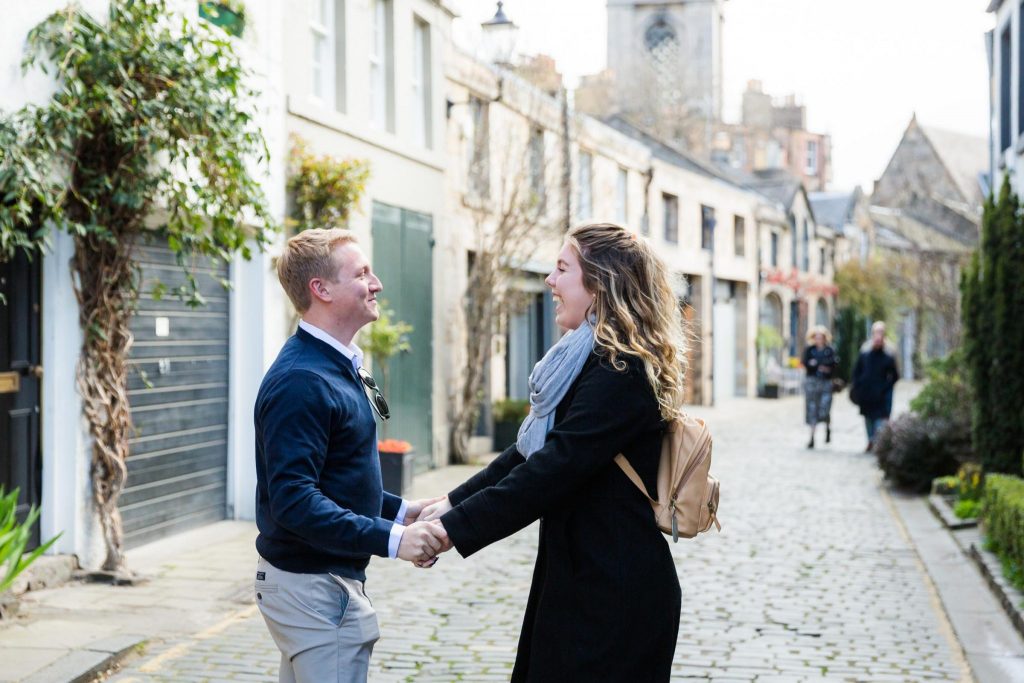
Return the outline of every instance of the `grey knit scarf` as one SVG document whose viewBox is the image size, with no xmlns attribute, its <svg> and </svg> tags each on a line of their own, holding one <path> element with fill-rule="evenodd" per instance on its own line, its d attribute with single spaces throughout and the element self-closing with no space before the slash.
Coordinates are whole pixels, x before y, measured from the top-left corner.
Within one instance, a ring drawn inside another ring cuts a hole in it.
<svg viewBox="0 0 1024 683">
<path fill-rule="evenodd" d="M 529 377 L 531 411 L 518 431 L 517 450 L 526 460 L 544 445 L 547 434 L 554 424 L 555 409 L 579 373 L 594 347 L 594 331 L 591 323 L 585 320 L 578 328 L 562 336 L 535 366 Z"/>
</svg>

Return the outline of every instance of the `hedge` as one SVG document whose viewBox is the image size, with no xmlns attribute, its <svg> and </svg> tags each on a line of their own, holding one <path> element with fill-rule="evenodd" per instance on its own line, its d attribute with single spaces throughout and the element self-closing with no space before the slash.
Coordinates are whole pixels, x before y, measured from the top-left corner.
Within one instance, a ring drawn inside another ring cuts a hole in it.
<svg viewBox="0 0 1024 683">
<path fill-rule="evenodd" d="M 993 474 L 986 475 L 984 490 L 984 526 L 989 544 L 1003 562 L 1008 578 L 1019 587 L 1024 577 L 1024 479 L 1008 475 Z"/>
</svg>

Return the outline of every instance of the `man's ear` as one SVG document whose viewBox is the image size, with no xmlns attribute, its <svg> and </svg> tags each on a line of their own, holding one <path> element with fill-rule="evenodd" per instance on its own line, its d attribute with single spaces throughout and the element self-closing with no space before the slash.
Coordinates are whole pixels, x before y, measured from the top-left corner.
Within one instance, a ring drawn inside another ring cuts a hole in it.
<svg viewBox="0 0 1024 683">
<path fill-rule="evenodd" d="M 309 281 L 308 286 L 311 297 L 326 303 L 332 300 L 330 292 L 321 278 L 314 278 Z"/>
</svg>

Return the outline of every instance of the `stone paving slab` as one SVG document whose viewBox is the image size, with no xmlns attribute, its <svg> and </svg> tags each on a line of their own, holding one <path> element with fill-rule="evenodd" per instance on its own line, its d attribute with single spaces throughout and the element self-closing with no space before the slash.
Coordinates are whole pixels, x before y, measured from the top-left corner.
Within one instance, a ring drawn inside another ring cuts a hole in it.
<svg viewBox="0 0 1024 683">
<path fill-rule="evenodd" d="M 722 481 L 722 532 L 671 546 L 684 594 L 673 680 L 754 681 L 971 681 L 971 673 L 919 559 L 887 501 L 873 457 L 863 454 L 863 425 L 843 393 L 835 401 L 833 443 L 806 450 L 800 399 L 730 401 L 713 409 L 692 410 L 707 419 L 715 436 L 714 472 Z M 418 570 L 400 562 L 377 559 L 370 563 L 367 591 L 379 613 L 382 635 L 373 656 L 371 681 L 509 680 L 535 555 L 536 524 L 466 560 L 450 552 L 432 570 Z M 112 679 L 120 682 L 236 680 L 275 681 L 279 655 L 254 607 L 242 607 L 210 629 L 156 644 Z M 415 495 L 443 493 L 473 470 L 449 468 L 417 478 Z M 906 404 L 907 394 L 902 388 L 896 405 Z"/>
</svg>

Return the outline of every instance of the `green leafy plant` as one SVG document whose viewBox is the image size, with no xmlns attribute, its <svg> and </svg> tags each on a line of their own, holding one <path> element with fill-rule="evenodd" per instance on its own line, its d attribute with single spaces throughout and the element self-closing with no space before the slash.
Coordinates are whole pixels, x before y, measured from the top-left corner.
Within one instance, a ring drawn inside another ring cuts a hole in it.
<svg viewBox="0 0 1024 683">
<path fill-rule="evenodd" d="M 287 224 L 291 230 L 298 232 L 311 228 L 323 228 L 346 227 L 352 208 L 357 206 L 364 192 L 370 173 L 369 165 L 366 161 L 355 159 L 339 159 L 329 156 L 318 156 L 311 153 L 305 141 L 299 136 L 293 134 L 289 162 L 289 172 L 287 184 L 292 206 Z"/>
<path fill-rule="evenodd" d="M 231 42 L 207 22 L 185 16 L 175 17 L 165 0 L 111 0 L 105 22 L 74 5 L 53 14 L 30 31 L 22 67 L 55 73 L 57 88 L 49 103 L 25 106 L 0 124 L 0 258 L 9 258 L 15 249 L 40 250 L 54 228 L 71 234 L 75 248 L 71 264 L 83 338 L 77 382 L 92 439 L 92 487 L 106 548 L 105 570 L 126 571 L 118 500 L 126 482 L 131 424 L 127 387 L 127 356 L 133 339 L 128 326 L 140 292 L 134 249 L 139 240 L 154 234 L 166 240 L 187 282 L 175 292 L 193 306 L 203 305 L 193 265 L 196 255 L 227 262 L 236 252 L 249 259 L 253 245 L 263 249 L 275 227 L 258 178 L 250 173 L 251 162 L 265 162 L 270 155 L 256 123 L 256 94 Z"/>
<path fill-rule="evenodd" d="M 494 402 L 492 408 L 493 419 L 497 422 L 522 422 L 528 415 L 530 411 L 530 405 L 529 400 L 523 399 L 502 399 Z"/>
<path fill-rule="evenodd" d="M 389 382 L 388 368 L 390 359 L 400 353 L 412 351 L 408 336 L 415 328 L 402 321 L 391 322 L 396 312 L 388 308 L 385 299 L 378 302 L 380 309 L 379 318 L 365 328 L 360 334 L 360 347 L 371 356 L 380 377 L 380 384 L 383 394 L 388 396 Z M 387 438 L 387 421 L 385 421 L 382 428 L 385 439 Z"/>
<path fill-rule="evenodd" d="M 199 15 L 220 27 L 231 36 L 242 37 L 245 27 L 245 3 L 241 0 L 201 1 L 199 3 Z"/>
<path fill-rule="evenodd" d="M 986 478 L 982 516 L 986 540 L 986 547 L 996 553 L 1002 562 L 1005 575 L 1019 588 L 1024 590 L 1024 479 L 1010 475 L 988 474 Z"/>
<path fill-rule="evenodd" d="M 39 509 L 32 505 L 24 522 L 17 522 L 16 510 L 20 491 L 17 487 L 9 493 L 4 494 L 4 487 L 0 484 L 0 567 L 5 569 L 0 575 L 0 594 L 9 589 L 20 574 L 59 539 L 60 533 L 25 555 L 25 549 L 31 536 L 31 531 L 40 514 Z"/>
<path fill-rule="evenodd" d="M 980 465 L 976 463 L 969 462 L 961 466 L 957 474 L 957 495 L 959 500 L 979 501 L 982 499 L 984 488 L 984 474 Z"/>
<path fill-rule="evenodd" d="M 955 496 L 959 487 L 959 477 L 952 475 L 947 475 L 933 479 L 931 486 L 931 493 L 936 495 L 947 496 Z"/>
<path fill-rule="evenodd" d="M 953 510 L 956 517 L 962 519 L 971 519 L 977 517 L 981 509 L 981 502 L 976 500 L 958 500 L 954 506 Z"/>
</svg>

